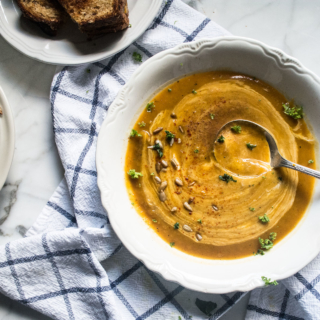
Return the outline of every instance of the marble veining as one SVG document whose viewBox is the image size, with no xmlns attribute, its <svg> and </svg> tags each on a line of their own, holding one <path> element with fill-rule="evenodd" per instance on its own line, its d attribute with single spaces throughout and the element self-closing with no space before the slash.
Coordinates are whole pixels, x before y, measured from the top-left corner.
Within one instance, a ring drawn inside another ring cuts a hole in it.
<svg viewBox="0 0 320 320">
<path fill-rule="evenodd" d="M 60 160 L 54 142 L 49 98 L 50 86 L 56 67 L 32 60 L 13 49 L 0 35 L 0 84 L 3 88 L 11 106 L 15 122 L 16 140 L 14 159 L 6 182 L 0 193 L 0 246 L 11 240 L 22 238 L 27 230 L 33 223 L 63 177 L 63 172 Z M 285 1 L 269 0 L 183 0 L 184 2 L 213 20 L 235 35 L 257 39 L 269 45 L 276 47 L 297 58 L 308 68 L 320 76 L 320 26 L 319 22 L 320 0 L 305 1 L 301 0 L 289 0 Z M 49 318 L 14 302 L 0 294 L 0 320 L 40 319 L 45 320 Z M 247 296 L 240 303 L 220 319 L 244 319 Z"/>
</svg>

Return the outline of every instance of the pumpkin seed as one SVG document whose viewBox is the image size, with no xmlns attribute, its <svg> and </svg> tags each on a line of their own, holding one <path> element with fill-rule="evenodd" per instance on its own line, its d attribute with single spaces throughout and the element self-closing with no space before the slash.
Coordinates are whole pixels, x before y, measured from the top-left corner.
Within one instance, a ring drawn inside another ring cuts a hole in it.
<svg viewBox="0 0 320 320">
<path fill-rule="evenodd" d="M 184 230 L 188 232 L 192 232 L 193 231 L 188 225 L 184 225 L 183 228 Z"/>
<path fill-rule="evenodd" d="M 168 184 L 167 181 L 163 181 L 160 186 L 159 191 L 162 191 L 160 190 L 164 191 L 166 188 Z"/>
<path fill-rule="evenodd" d="M 161 168 L 161 165 L 158 161 L 156 164 L 156 171 L 159 172 L 160 172 Z"/>
<path fill-rule="evenodd" d="M 191 182 L 188 186 L 190 187 L 194 185 L 195 183 L 195 181 Z"/>
<path fill-rule="evenodd" d="M 188 202 L 184 202 L 184 205 L 185 209 L 191 212 L 192 212 L 192 209 Z"/>
<path fill-rule="evenodd" d="M 179 126 L 179 129 L 181 133 L 184 133 L 184 131 L 182 127 L 183 126 Z"/>
<path fill-rule="evenodd" d="M 166 194 L 165 194 L 163 190 L 160 190 L 159 194 L 159 198 L 161 202 L 163 202 L 167 200 Z"/>
<path fill-rule="evenodd" d="M 171 138 L 170 141 L 169 145 L 171 146 L 169 147 L 172 147 L 174 143 L 174 138 Z"/>
<path fill-rule="evenodd" d="M 171 118 L 176 119 L 177 117 L 175 113 L 173 111 L 171 114 Z"/>
<path fill-rule="evenodd" d="M 166 168 L 162 168 L 160 172 L 167 172 L 167 169 Z"/>
<path fill-rule="evenodd" d="M 161 181 L 160 177 L 157 176 L 154 178 L 157 183 L 160 184 L 161 182 Z"/>
<path fill-rule="evenodd" d="M 157 143 L 162 150 L 163 148 L 163 146 L 160 140 L 157 139 L 155 142 L 156 145 Z"/>
<path fill-rule="evenodd" d="M 189 205 L 190 204 L 194 201 L 195 197 L 190 197 L 188 201 Z"/>
<path fill-rule="evenodd" d="M 218 211 L 218 207 L 214 205 L 212 205 L 212 207 L 214 211 Z"/>
<path fill-rule="evenodd" d="M 176 212 L 178 209 L 177 207 L 173 207 L 171 210 L 172 213 Z"/>
<path fill-rule="evenodd" d="M 167 169 L 168 165 L 167 161 L 163 160 L 161 160 L 161 163 L 165 169 L 166 167 Z"/>
<path fill-rule="evenodd" d="M 162 131 L 163 129 L 163 127 L 159 127 L 153 131 L 153 133 L 154 135 Z"/>
<path fill-rule="evenodd" d="M 180 144 L 181 144 L 181 139 L 179 137 L 177 143 Z"/>
<path fill-rule="evenodd" d="M 198 241 L 201 241 L 202 240 L 202 236 L 198 233 L 196 233 L 196 237 Z"/>
<path fill-rule="evenodd" d="M 171 162 L 175 169 L 178 169 L 176 170 L 180 169 L 179 163 L 178 162 L 174 156 L 171 160 Z"/>
<path fill-rule="evenodd" d="M 183 184 L 182 180 L 181 180 L 178 178 L 176 178 L 175 181 L 176 185 L 181 186 L 183 186 Z"/>
</svg>

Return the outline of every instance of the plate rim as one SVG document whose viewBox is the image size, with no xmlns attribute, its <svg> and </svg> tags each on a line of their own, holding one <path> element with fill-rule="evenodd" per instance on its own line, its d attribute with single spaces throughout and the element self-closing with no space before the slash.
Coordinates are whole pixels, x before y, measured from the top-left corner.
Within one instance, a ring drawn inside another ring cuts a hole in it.
<svg viewBox="0 0 320 320">
<path fill-rule="evenodd" d="M 180 50 L 187 48 L 196 51 L 202 50 L 208 45 L 217 44 L 221 41 L 243 41 L 250 44 L 259 46 L 265 53 L 269 51 L 269 55 L 273 54 L 283 67 L 292 68 L 297 73 L 302 73 L 309 76 L 320 86 L 320 78 L 313 72 L 304 66 L 295 58 L 285 53 L 278 48 L 267 45 L 260 41 L 246 37 L 232 36 L 223 36 L 215 38 L 204 38 L 193 42 L 180 44 L 170 49 L 165 50 L 155 55 L 149 59 L 136 70 L 125 85 L 120 91 L 113 102 L 110 106 L 107 114 L 101 126 L 97 142 L 96 158 L 97 176 L 97 181 L 101 196 L 101 200 L 104 207 L 108 213 L 113 210 L 109 201 L 112 200 L 110 194 L 112 190 L 106 190 L 103 178 L 103 173 L 101 153 L 103 147 L 103 133 L 107 126 L 113 122 L 119 113 L 124 112 L 123 101 L 127 91 L 131 88 L 135 78 L 149 65 L 156 59 L 162 58 L 166 55 L 175 54 Z M 235 291 L 245 292 L 263 286 L 262 278 L 256 279 L 257 273 L 245 279 L 241 279 L 246 283 L 238 283 L 227 288 L 216 281 L 217 289 L 199 287 L 193 283 L 189 283 L 183 275 L 179 276 L 175 273 L 175 269 L 170 270 L 170 263 L 165 261 L 161 264 L 153 263 L 145 257 L 145 253 L 140 252 L 125 240 L 125 236 L 121 232 L 120 228 L 114 220 L 113 215 L 108 215 L 111 224 L 115 232 L 128 251 L 145 264 L 147 268 L 159 274 L 165 279 L 179 284 L 189 289 L 202 292 L 215 294 L 228 293 Z M 318 254 L 320 250 L 320 245 L 319 248 L 309 254 L 309 258 L 302 263 L 297 264 L 288 270 L 279 272 L 276 277 L 276 280 L 281 280 L 289 277 L 299 271 L 313 260 Z M 290 234 L 294 233 L 298 226 L 293 230 Z M 288 238 L 287 235 L 281 242 Z M 303 217 L 299 224 L 304 220 Z M 246 258 L 237 261 L 246 259 Z"/>
<path fill-rule="evenodd" d="M 9 138 L 11 140 L 8 144 L 7 150 L 7 156 L 6 167 L 2 168 L 3 172 L 0 176 L 0 190 L 1 190 L 5 182 L 12 164 L 14 154 L 15 144 L 15 129 L 13 117 L 10 105 L 1 86 L 0 87 L 0 97 L 3 102 L 1 106 L 3 112 L 2 117 L 6 117 L 5 121 L 7 122 Z M 0 148 L 1 150 L 1 145 Z"/>
<path fill-rule="evenodd" d="M 148 0 L 153 2 L 150 3 L 150 9 L 151 13 L 149 12 L 145 15 L 146 17 L 144 25 L 140 27 L 137 31 L 135 35 L 129 39 L 123 44 L 117 48 L 110 51 L 104 51 L 98 54 L 98 57 L 94 58 L 89 55 L 82 56 L 76 57 L 69 56 L 69 58 L 62 61 L 61 62 L 61 58 L 55 57 L 57 56 L 51 57 L 46 55 L 43 49 L 35 51 L 28 48 L 26 43 L 19 38 L 19 36 L 13 36 L 11 31 L 11 27 L 7 28 L 8 24 L 5 23 L 3 15 L 5 10 L 3 8 L 2 4 L 2 0 L 0 0 L 0 35 L 4 38 L 6 42 L 21 53 L 37 61 L 49 64 L 56 65 L 81 66 L 88 63 L 92 63 L 100 61 L 108 58 L 116 54 L 125 49 L 129 46 L 135 41 L 145 32 L 152 22 L 157 15 L 162 4 L 163 0 Z M 129 20 L 130 18 L 130 11 L 129 13 Z"/>
</svg>

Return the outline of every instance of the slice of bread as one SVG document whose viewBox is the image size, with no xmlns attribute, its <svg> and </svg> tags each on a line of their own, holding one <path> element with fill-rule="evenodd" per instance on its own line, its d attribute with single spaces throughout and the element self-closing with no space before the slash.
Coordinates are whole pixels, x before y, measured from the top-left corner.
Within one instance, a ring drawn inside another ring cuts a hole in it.
<svg viewBox="0 0 320 320">
<path fill-rule="evenodd" d="M 36 23 L 45 33 L 51 36 L 55 36 L 59 28 L 64 21 L 65 13 L 63 9 L 59 3 L 55 0 L 17 0 L 19 6 L 24 16 L 29 19 Z"/>
<path fill-rule="evenodd" d="M 120 31 L 127 28 L 129 24 L 128 13 L 129 15 L 128 9 L 127 0 L 59 0 L 60 3 L 73 20 L 78 24 L 80 30 L 85 33 L 90 37 L 102 34 Z"/>
</svg>

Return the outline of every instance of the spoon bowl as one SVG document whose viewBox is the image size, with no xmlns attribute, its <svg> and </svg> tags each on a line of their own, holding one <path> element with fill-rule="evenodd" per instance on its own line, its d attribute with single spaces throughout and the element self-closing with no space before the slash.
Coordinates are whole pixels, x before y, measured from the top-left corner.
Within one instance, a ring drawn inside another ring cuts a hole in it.
<svg viewBox="0 0 320 320">
<path fill-rule="evenodd" d="M 320 179 L 320 172 L 298 164 L 292 162 L 282 157 L 278 149 L 276 141 L 271 133 L 267 129 L 260 125 L 254 122 L 247 120 L 242 119 L 232 120 L 232 121 L 228 122 L 222 126 L 216 136 L 215 141 L 217 140 L 223 130 L 228 126 L 233 123 L 243 123 L 255 126 L 260 129 L 263 133 L 268 143 L 270 152 L 270 163 L 271 167 L 275 168 L 284 167 L 298 171 L 307 174 L 316 178 Z"/>
</svg>

